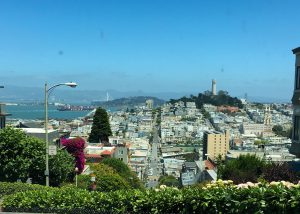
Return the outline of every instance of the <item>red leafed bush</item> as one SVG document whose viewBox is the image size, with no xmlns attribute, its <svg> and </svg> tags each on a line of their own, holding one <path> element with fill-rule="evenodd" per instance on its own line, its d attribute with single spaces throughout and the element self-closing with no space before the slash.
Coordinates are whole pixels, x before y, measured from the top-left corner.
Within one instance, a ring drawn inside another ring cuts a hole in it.
<svg viewBox="0 0 300 214">
<path fill-rule="evenodd" d="M 69 138 L 71 139 L 62 138 L 61 141 L 62 145 L 65 146 L 66 150 L 75 157 L 75 167 L 79 168 L 78 169 L 78 173 L 80 174 L 83 171 L 85 163 L 84 152 L 85 144 L 85 140 L 79 137 L 75 138 Z"/>
</svg>

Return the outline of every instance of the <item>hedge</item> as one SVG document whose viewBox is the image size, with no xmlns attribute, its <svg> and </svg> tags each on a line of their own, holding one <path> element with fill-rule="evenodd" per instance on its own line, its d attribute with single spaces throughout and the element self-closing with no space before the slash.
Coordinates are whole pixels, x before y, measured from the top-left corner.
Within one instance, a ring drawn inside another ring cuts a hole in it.
<svg viewBox="0 0 300 214">
<path fill-rule="evenodd" d="M 4 197 L 2 196 L 13 194 L 19 192 L 23 192 L 28 190 L 32 190 L 47 189 L 47 187 L 41 185 L 35 184 L 31 184 L 19 182 L 12 183 L 8 182 L 0 182 L 0 198 Z M 48 188 L 50 188 L 49 186 Z"/>
<path fill-rule="evenodd" d="M 296 185 L 285 182 L 273 182 L 269 184 L 264 184 L 260 183 L 256 184 L 249 183 L 242 185 L 235 186 L 228 182 L 217 181 L 217 183 L 209 184 L 203 188 L 190 187 L 179 190 L 174 188 L 165 188 L 153 190 L 142 191 L 138 190 L 118 191 L 106 193 L 100 192 L 92 192 L 71 187 L 57 188 L 50 188 L 35 190 L 30 190 L 26 192 L 20 192 L 10 195 L 4 197 L 2 206 L 4 211 L 24 212 L 57 213 L 141 213 L 145 214 L 150 213 L 273 213 L 300 213 L 300 188 L 298 184 Z"/>
</svg>

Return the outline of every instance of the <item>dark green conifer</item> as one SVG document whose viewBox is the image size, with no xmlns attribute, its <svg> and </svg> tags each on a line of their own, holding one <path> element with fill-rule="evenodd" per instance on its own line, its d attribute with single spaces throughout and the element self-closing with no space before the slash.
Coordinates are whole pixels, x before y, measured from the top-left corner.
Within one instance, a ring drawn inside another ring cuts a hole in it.
<svg viewBox="0 0 300 214">
<path fill-rule="evenodd" d="M 101 142 L 106 144 L 107 143 L 109 142 L 109 138 L 108 137 L 112 135 L 111 126 L 110 128 L 109 118 L 107 113 L 106 110 L 100 107 L 98 107 L 93 118 L 93 122 L 91 132 L 89 136 L 89 142 L 93 143 L 97 143 L 101 141 Z"/>
</svg>

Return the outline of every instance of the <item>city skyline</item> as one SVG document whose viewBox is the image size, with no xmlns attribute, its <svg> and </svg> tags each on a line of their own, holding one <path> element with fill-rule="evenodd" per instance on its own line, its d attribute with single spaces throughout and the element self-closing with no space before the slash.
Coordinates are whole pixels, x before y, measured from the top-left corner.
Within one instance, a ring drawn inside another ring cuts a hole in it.
<svg viewBox="0 0 300 214">
<path fill-rule="evenodd" d="M 0 1 L 0 19 L 5 21 L 0 23 L 0 73 L 1 85 L 29 86 L 42 87 L 45 81 L 52 83 L 74 81 L 78 83 L 78 90 L 105 90 L 159 92 L 190 92 L 198 93 L 211 88 L 211 79 L 217 79 L 217 90 L 227 90 L 231 95 L 241 97 L 246 93 L 251 96 L 274 97 L 280 99 L 291 100 L 294 82 L 294 57 L 291 50 L 299 46 L 299 38 L 300 31 L 297 27 L 297 9 L 300 3 L 296 1 L 254 1 L 241 3 L 240 1 L 216 1 L 212 2 L 186 1 L 106 1 L 16 1 Z"/>
</svg>

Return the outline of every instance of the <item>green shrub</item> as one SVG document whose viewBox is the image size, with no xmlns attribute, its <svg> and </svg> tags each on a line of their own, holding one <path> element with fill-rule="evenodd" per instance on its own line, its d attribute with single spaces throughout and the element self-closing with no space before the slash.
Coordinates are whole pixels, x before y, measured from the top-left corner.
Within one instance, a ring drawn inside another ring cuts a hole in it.
<svg viewBox="0 0 300 214">
<path fill-rule="evenodd" d="M 48 188 L 46 187 L 41 185 L 35 184 L 30 184 L 19 182 L 12 183 L 8 182 L 0 182 L 0 198 L 4 197 L 2 196 L 13 194 L 19 192 L 23 192 L 29 190 L 38 190 Z"/>
<path fill-rule="evenodd" d="M 2 205 L 4 211 L 25 212 L 30 212 L 75 213 L 141 213 L 145 214 L 150 213 L 273 213 L 300 213 L 300 189 L 299 185 L 293 185 L 289 183 L 280 182 L 268 184 L 257 184 L 249 183 L 237 186 L 232 185 L 231 182 L 218 182 L 214 184 L 209 184 L 203 188 L 186 188 L 182 189 L 170 188 L 143 191 L 137 190 L 123 190 L 112 192 L 90 192 L 86 190 L 70 187 L 41 189 L 24 192 L 18 192 L 12 195 L 5 196 Z"/>
<path fill-rule="evenodd" d="M 91 184 L 91 176 L 89 175 L 80 174 L 82 175 L 78 175 L 77 178 L 77 184 L 78 188 L 85 189 L 87 190 Z"/>
<path fill-rule="evenodd" d="M 256 182 L 258 178 L 262 175 L 262 171 L 266 164 L 266 162 L 260 158 L 254 155 L 246 154 L 248 155 L 242 155 L 237 158 L 238 159 L 233 159 L 226 162 L 225 161 L 225 165 L 222 165 L 218 167 L 218 177 L 225 180 L 232 180 L 235 184 L 244 183 L 249 181 L 254 182 Z"/>
<path fill-rule="evenodd" d="M 95 174 L 96 181 L 97 191 L 107 192 L 131 188 L 129 184 L 126 180 L 126 179 L 122 177 L 117 173 L 115 169 L 105 164 L 99 163 L 101 164 L 94 165 L 92 168 L 94 176 Z"/>
<path fill-rule="evenodd" d="M 180 183 L 177 178 L 172 175 L 164 175 L 166 176 L 161 176 L 159 179 L 159 185 L 165 185 L 171 187 L 171 186 L 175 187 L 179 187 L 180 185 Z"/>
<path fill-rule="evenodd" d="M 33 184 L 45 184 L 45 177 L 44 172 L 46 168 L 45 161 L 45 143 L 38 138 L 26 135 L 23 131 L 11 127 L 0 129 L 0 151 L 1 155 L 0 162 L 0 182 L 16 182 L 19 178 L 23 183 L 29 178 L 31 178 Z M 58 150 L 57 155 L 49 157 L 50 185 L 53 186 L 59 186 L 63 182 L 71 181 L 74 174 L 74 158 L 64 150 Z"/>
<path fill-rule="evenodd" d="M 142 183 L 138 177 L 137 177 L 136 173 L 132 172 L 130 168 L 122 161 L 118 159 L 114 158 L 105 158 L 101 163 L 109 166 L 115 170 L 120 176 L 126 180 L 126 181 L 132 188 L 137 189 L 144 189 L 144 187 Z"/>
</svg>

